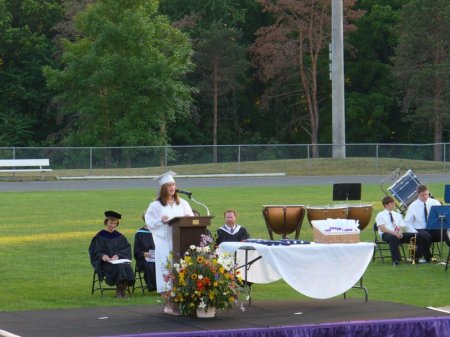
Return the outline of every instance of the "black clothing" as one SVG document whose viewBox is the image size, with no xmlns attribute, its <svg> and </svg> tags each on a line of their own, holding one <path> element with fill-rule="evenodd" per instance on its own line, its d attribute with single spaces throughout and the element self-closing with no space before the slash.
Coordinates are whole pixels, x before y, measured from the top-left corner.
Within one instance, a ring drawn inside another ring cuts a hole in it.
<svg viewBox="0 0 450 337">
<path fill-rule="evenodd" d="M 388 243 L 390 247 L 391 255 L 393 263 L 397 263 L 401 261 L 401 257 L 399 247 L 401 243 L 410 243 L 411 238 L 413 238 L 415 234 L 411 233 L 403 233 L 401 240 L 394 235 L 387 233 L 382 233 L 382 240 Z M 422 256 L 424 252 L 422 251 L 423 247 L 423 240 L 422 236 L 418 234 L 416 237 L 416 244 L 417 248 L 415 255 L 416 255 L 416 259 Z"/>
<path fill-rule="evenodd" d="M 217 231 L 217 237 L 216 241 L 217 245 L 218 245 L 223 242 L 240 242 L 249 238 L 251 237 L 245 228 L 237 224 L 235 230 L 232 234 L 229 229 L 226 225 L 221 226 Z"/>
<path fill-rule="evenodd" d="M 423 238 L 424 242 L 425 250 L 425 255 L 424 256 L 427 261 L 430 261 L 433 257 L 431 254 L 431 247 L 433 242 L 438 243 L 442 242 L 441 241 L 441 230 L 439 229 L 419 229 L 418 231 Z M 443 229 L 442 236 L 443 241 L 445 241 L 450 248 L 450 240 L 446 233 L 446 229 Z"/>
<path fill-rule="evenodd" d="M 144 253 L 150 250 L 155 250 L 155 246 L 152 234 L 145 225 L 137 231 L 135 235 L 134 248 L 134 256 L 136 260 L 136 267 L 138 271 L 144 272 L 144 278 L 149 292 L 156 290 L 156 279 L 155 262 L 148 262 L 145 260 Z"/>
<path fill-rule="evenodd" d="M 126 263 L 118 264 L 110 264 L 112 263 L 102 261 L 103 254 L 111 257 L 116 254 L 121 259 L 131 259 L 131 247 L 126 238 L 119 231 L 114 231 L 111 233 L 105 230 L 102 230 L 96 234 L 92 240 L 89 248 L 90 260 L 92 265 L 98 274 L 101 281 L 104 279 L 108 285 L 116 285 L 123 282 L 127 282 L 130 285 L 134 284 L 134 274 L 130 264 Z"/>
</svg>

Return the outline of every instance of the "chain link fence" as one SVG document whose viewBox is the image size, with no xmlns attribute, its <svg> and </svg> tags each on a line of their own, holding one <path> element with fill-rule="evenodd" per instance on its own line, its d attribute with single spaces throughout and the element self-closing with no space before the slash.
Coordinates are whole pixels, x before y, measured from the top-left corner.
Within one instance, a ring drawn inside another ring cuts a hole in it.
<svg viewBox="0 0 450 337">
<path fill-rule="evenodd" d="M 48 158 L 55 176 L 86 175 L 154 175 L 168 169 L 176 169 L 178 174 L 221 174 L 284 173 L 290 175 L 317 175 L 334 173 L 343 175 L 362 174 L 385 174 L 399 167 L 410 168 L 422 173 L 447 173 L 450 156 L 450 143 L 441 143 L 437 144 L 345 144 L 345 159 L 333 159 L 333 144 L 317 144 L 319 156 L 312 158 L 312 144 L 302 144 L 282 145 L 276 144 L 254 145 L 234 145 L 162 146 L 120 147 L 0 147 L 0 159 L 29 159 Z"/>
</svg>

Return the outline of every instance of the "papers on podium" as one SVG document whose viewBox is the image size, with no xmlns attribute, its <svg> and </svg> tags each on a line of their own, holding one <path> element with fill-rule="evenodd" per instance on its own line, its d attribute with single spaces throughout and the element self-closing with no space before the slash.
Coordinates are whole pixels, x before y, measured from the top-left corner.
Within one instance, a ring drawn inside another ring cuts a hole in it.
<svg viewBox="0 0 450 337">
<path fill-rule="evenodd" d="M 107 261 L 112 264 L 116 264 L 131 263 L 131 260 L 129 259 L 120 259 L 116 260 L 113 260 Z"/>
</svg>

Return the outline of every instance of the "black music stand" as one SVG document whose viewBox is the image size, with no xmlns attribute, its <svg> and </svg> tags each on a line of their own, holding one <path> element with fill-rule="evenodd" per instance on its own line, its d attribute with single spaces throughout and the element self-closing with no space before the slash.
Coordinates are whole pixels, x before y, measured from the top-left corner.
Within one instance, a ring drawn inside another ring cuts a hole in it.
<svg viewBox="0 0 450 337">
<path fill-rule="evenodd" d="M 341 183 L 339 184 L 334 184 L 333 187 L 333 201 L 352 200 L 361 200 L 361 183 Z"/>
<path fill-rule="evenodd" d="M 426 226 L 426 229 L 440 229 L 441 233 L 441 245 L 440 258 L 442 262 L 443 237 L 443 233 L 444 229 L 449 229 L 450 227 L 449 220 L 450 222 L 450 206 L 431 206 Z"/>
<path fill-rule="evenodd" d="M 450 203 L 450 185 L 445 185 L 444 199 L 446 203 Z"/>
</svg>

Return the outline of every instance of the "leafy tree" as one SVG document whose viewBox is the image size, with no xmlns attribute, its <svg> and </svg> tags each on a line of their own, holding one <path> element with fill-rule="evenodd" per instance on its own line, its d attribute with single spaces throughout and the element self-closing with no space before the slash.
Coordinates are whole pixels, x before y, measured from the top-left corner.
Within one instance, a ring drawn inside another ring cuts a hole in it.
<svg viewBox="0 0 450 337">
<path fill-rule="evenodd" d="M 24 146 L 29 145 L 29 143 L 33 134 L 31 128 L 35 121 L 31 117 L 10 111 L 0 113 L 0 146 Z"/>
<path fill-rule="evenodd" d="M 394 54 L 394 49 L 397 43 L 397 35 L 394 28 L 398 24 L 400 17 L 400 9 L 408 0 L 362 0 L 357 3 L 356 8 L 366 11 L 365 15 L 360 17 L 355 23 L 357 30 L 347 35 L 349 46 L 346 50 L 345 64 L 346 86 L 347 91 L 346 100 L 346 120 L 347 126 L 346 139 L 352 142 L 393 142 L 401 140 L 405 135 L 402 129 L 403 125 L 400 117 L 396 87 L 396 81 L 392 71 L 391 59 Z"/>
<path fill-rule="evenodd" d="M 233 98 L 238 91 L 242 90 L 248 65 L 246 58 L 246 48 L 236 42 L 240 39 L 239 31 L 220 22 L 213 22 L 208 30 L 202 30 L 198 38 L 195 59 L 198 69 L 200 90 L 203 96 L 201 100 L 209 99 L 209 105 L 212 112 L 213 119 L 212 128 L 212 135 L 213 145 L 218 145 L 219 106 L 230 114 L 233 108 Z M 217 153 L 214 153 L 214 161 L 217 161 Z"/>
<path fill-rule="evenodd" d="M 75 18 L 75 25 L 81 36 L 72 42 L 65 40 L 64 45 L 65 50 L 62 57 L 65 68 L 61 70 L 48 67 L 44 70 L 49 87 L 57 91 L 56 100 L 62 111 L 74 120 L 69 132 L 65 139 L 66 144 L 107 146 L 130 145 L 158 145 L 167 143 L 167 123 L 189 115 L 189 105 L 191 101 L 192 88 L 184 84 L 182 80 L 192 67 L 190 59 L 192 52 L 187 37 L 178 30 L 170 25 L 166 17 L 157 13 L 158 0 L 99 0 L 91 4 Z"/>
<path fill-rule="evenodd" d="M 285 100 L 295 114 L 290 120 L 298 121 L 297 126 L 309 121 L 307 131 L 310 135 L 313 157 L 318 157 L 319 103 L 320 98 L 318 82 L 320 57 L 323 53 L 331 37 L 331 0 L 257 0 L 262 4 L 264 11 L 271 13 L 275 21 L 273 25 L 260 28 L 257 32 L 257 38 L 251 49 L 256 66 L 260 67 L 260 76 L 266 83 L 270 83 L 270 89 L 267 93 L 266 98 L 276 97 L 278 101 Z M 353 19 L 359 14 L 350 10 L 355 1 L 349 0 L 344 2 L 344 9 L 347 19 Z M 305 111 L 308 117 L 304 117 Z"/>
<path fill-rule="evenodd" d="M 191 37 L 195 51 L 194 60 L 196 67 L 195 71 L 190 78 L 192 84 L 200 89 L 196 96 L 195 107 L 198 114 L 197 122 L 211 131 L 209 141 L 216 145 L 225 139 L 224 135 L 227 129 L 236 130 L 236 122 L 238 118 L 236 112 L 238 108 L 237 102 L 245 87 L 247 71 L 249 64 L 246 57 L 246 46 L 243 42 L 241 27 L 245 20 L 245 10 L 241 1 L 233 0 L 193 0 L 188 2 L 182 1 L 162 1 L 162 11 L 169 13 L 176 25 L 188 32 Z M 217 153 L 213 153 L 214 160 L 217 160 Z M 219 125 L 222 125 L 222 132 L 219 132 Z"/>
<path fill-rule="evenodd" d="M 403 109 L 406 119 L 419 137 L 421 129 L 429 129 L 433 131 L 433 141 L 440 144 L 443 140 L 443 131 L 448 129 L 450 121 L 450 2 L 446 0 L 429 1 L 425 0 L 412 0 L 402 9 L 402 16 L 398 28 L 400 34 L 395 59 L 395 72 L 400 80 L 400 84 L 404 92 Z M 434 160 L 442 160 L 442 145 L 436 145 L 434 149 Z"/>
<path fill-rule="evenodd" d="M 55 0 L 42 1 L 26 0 L 21 1 L 11 0 L 0 0 L 0 106 L 1 122 L 12 127 L 17 122 L 17 127 L 24 132 L 19 132 L 13 137 L 8 137 L 3 133 L 1 145 L 29 145 L 39 143 L 45 140 L 48 132 L 54 129 L 55 121 L 53 116 L 47 112 L 47 108 L 52 95 L 45 87 L 45 79 L 42 74 L 42 66 L 55 64 L 52 56 L 54 49 L 51 40 L 54 34 L 51 28 L 61 17 L 62 13 L 59 2 Z"/>
</svg>

